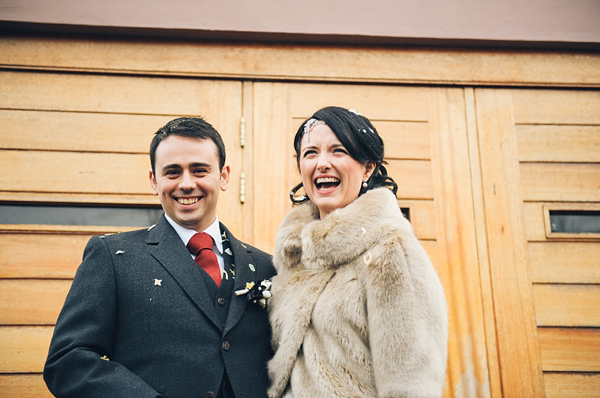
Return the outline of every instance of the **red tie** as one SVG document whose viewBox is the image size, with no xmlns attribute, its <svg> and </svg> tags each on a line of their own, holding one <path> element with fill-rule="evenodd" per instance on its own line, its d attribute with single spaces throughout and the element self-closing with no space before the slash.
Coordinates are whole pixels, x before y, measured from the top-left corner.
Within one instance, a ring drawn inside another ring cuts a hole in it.
<svg viewBox="0 0 600 398">
<path fill-rule="evenodd" d="M 215 254 L 212 249 L 213 245 L 213 240 L 211 236 L 203 232 L 201 233 L 196 233 L 190 240 L 187 246 L 189 251 L 196 256 L 194 261 L 205 271 L 209 274 L 219 288 L 221 281 L 221 274 L 219 265 Z"/>
</svg>

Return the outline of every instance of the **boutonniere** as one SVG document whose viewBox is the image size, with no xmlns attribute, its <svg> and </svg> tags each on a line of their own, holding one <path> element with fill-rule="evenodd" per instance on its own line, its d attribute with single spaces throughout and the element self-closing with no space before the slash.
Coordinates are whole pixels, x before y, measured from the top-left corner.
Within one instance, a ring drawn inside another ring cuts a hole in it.
<svg viewBox="0 0 600 398">
<path fill-rule="evenodd" d="M 246 283 L 245 289 L 235 291 L 236 296 L 247 294 L 247 302 L 257 303 L 264 308 L 266 306 L 267 300 L 273 295 L 269 290 L 272 284 L 270 280 L 263 280 L 259 285 L 254 282 L 250 282 Z"/>
</svg>

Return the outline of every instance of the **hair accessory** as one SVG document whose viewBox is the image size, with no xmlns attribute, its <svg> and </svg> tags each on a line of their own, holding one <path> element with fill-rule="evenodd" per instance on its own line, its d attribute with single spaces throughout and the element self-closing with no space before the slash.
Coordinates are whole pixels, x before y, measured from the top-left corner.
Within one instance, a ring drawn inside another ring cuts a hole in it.
<svg viewBox="0 0 600 398">
<path fill-rule="evenodd" d="M 355 110 L 353 109 L 348 109 L 348 111 L 355 114 L 359 116 L 363 116 Z"/>
<path fill-rule="evenodd" d="M 304 133 L 306 134 L 311 132 L 316 126 L 320 125 L 324 125 L 326 123 L 323 121 L 312 118 L 308 120 L 307 120 L 304 125 Z"/>
</svg>

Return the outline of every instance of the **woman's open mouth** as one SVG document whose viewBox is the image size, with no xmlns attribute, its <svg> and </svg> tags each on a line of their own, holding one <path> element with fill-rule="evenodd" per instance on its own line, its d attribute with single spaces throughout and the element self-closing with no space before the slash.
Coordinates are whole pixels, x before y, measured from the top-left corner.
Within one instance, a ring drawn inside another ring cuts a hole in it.
<svg viewBox="0 0 600 398">
<path fill-rule="evenodd" d="M 341 182 L 340 180 L 334 177 L 320 177 L 322 178 L 317 178 L 315 181 L 315 185 L 318 191 L 332 189 L 338 186 Z"/>
</svg>

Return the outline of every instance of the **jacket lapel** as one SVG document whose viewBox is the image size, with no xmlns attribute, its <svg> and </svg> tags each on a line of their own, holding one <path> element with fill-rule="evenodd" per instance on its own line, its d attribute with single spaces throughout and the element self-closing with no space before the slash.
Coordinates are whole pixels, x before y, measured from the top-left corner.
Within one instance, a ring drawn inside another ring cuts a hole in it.
<svg viewBox="0 0 600 398">
<path fill-rule="evenodd" d="M 244 247 L 242 243 L 235 238 L 222 223 L 220 229 L 225 231 L 230 241 L 231 247 L 233 254 L 233 263 L 235 266 L 236 277 L 233 289 L 231 302 L 225 328 L 226 332 L 235 326 L 242 316 L 246 307 L 246 295 L 236 296 L 235 291 L 244 289 L 247 282 L 253 282 L 257 283 L 257 265 L 252 263 L 252 258 L 248 255 L 249 251 Z M 251 271 L 253 267 L 255 271 Z"/>
<path fill-rule="evenodd" d="M 202 279 L 201 271 L 193 261 L 187 249 L 176 232 L 167 221 L 163 215 L 154 227 L 150 230 L 146 243 L 155 246 L 149 250 L 151 255 L 166 269 L 196 305 L 215 325 L 216 327 L 220 328 L 220 323 L 213 303 L 212 303 Z"/>
</svg>

